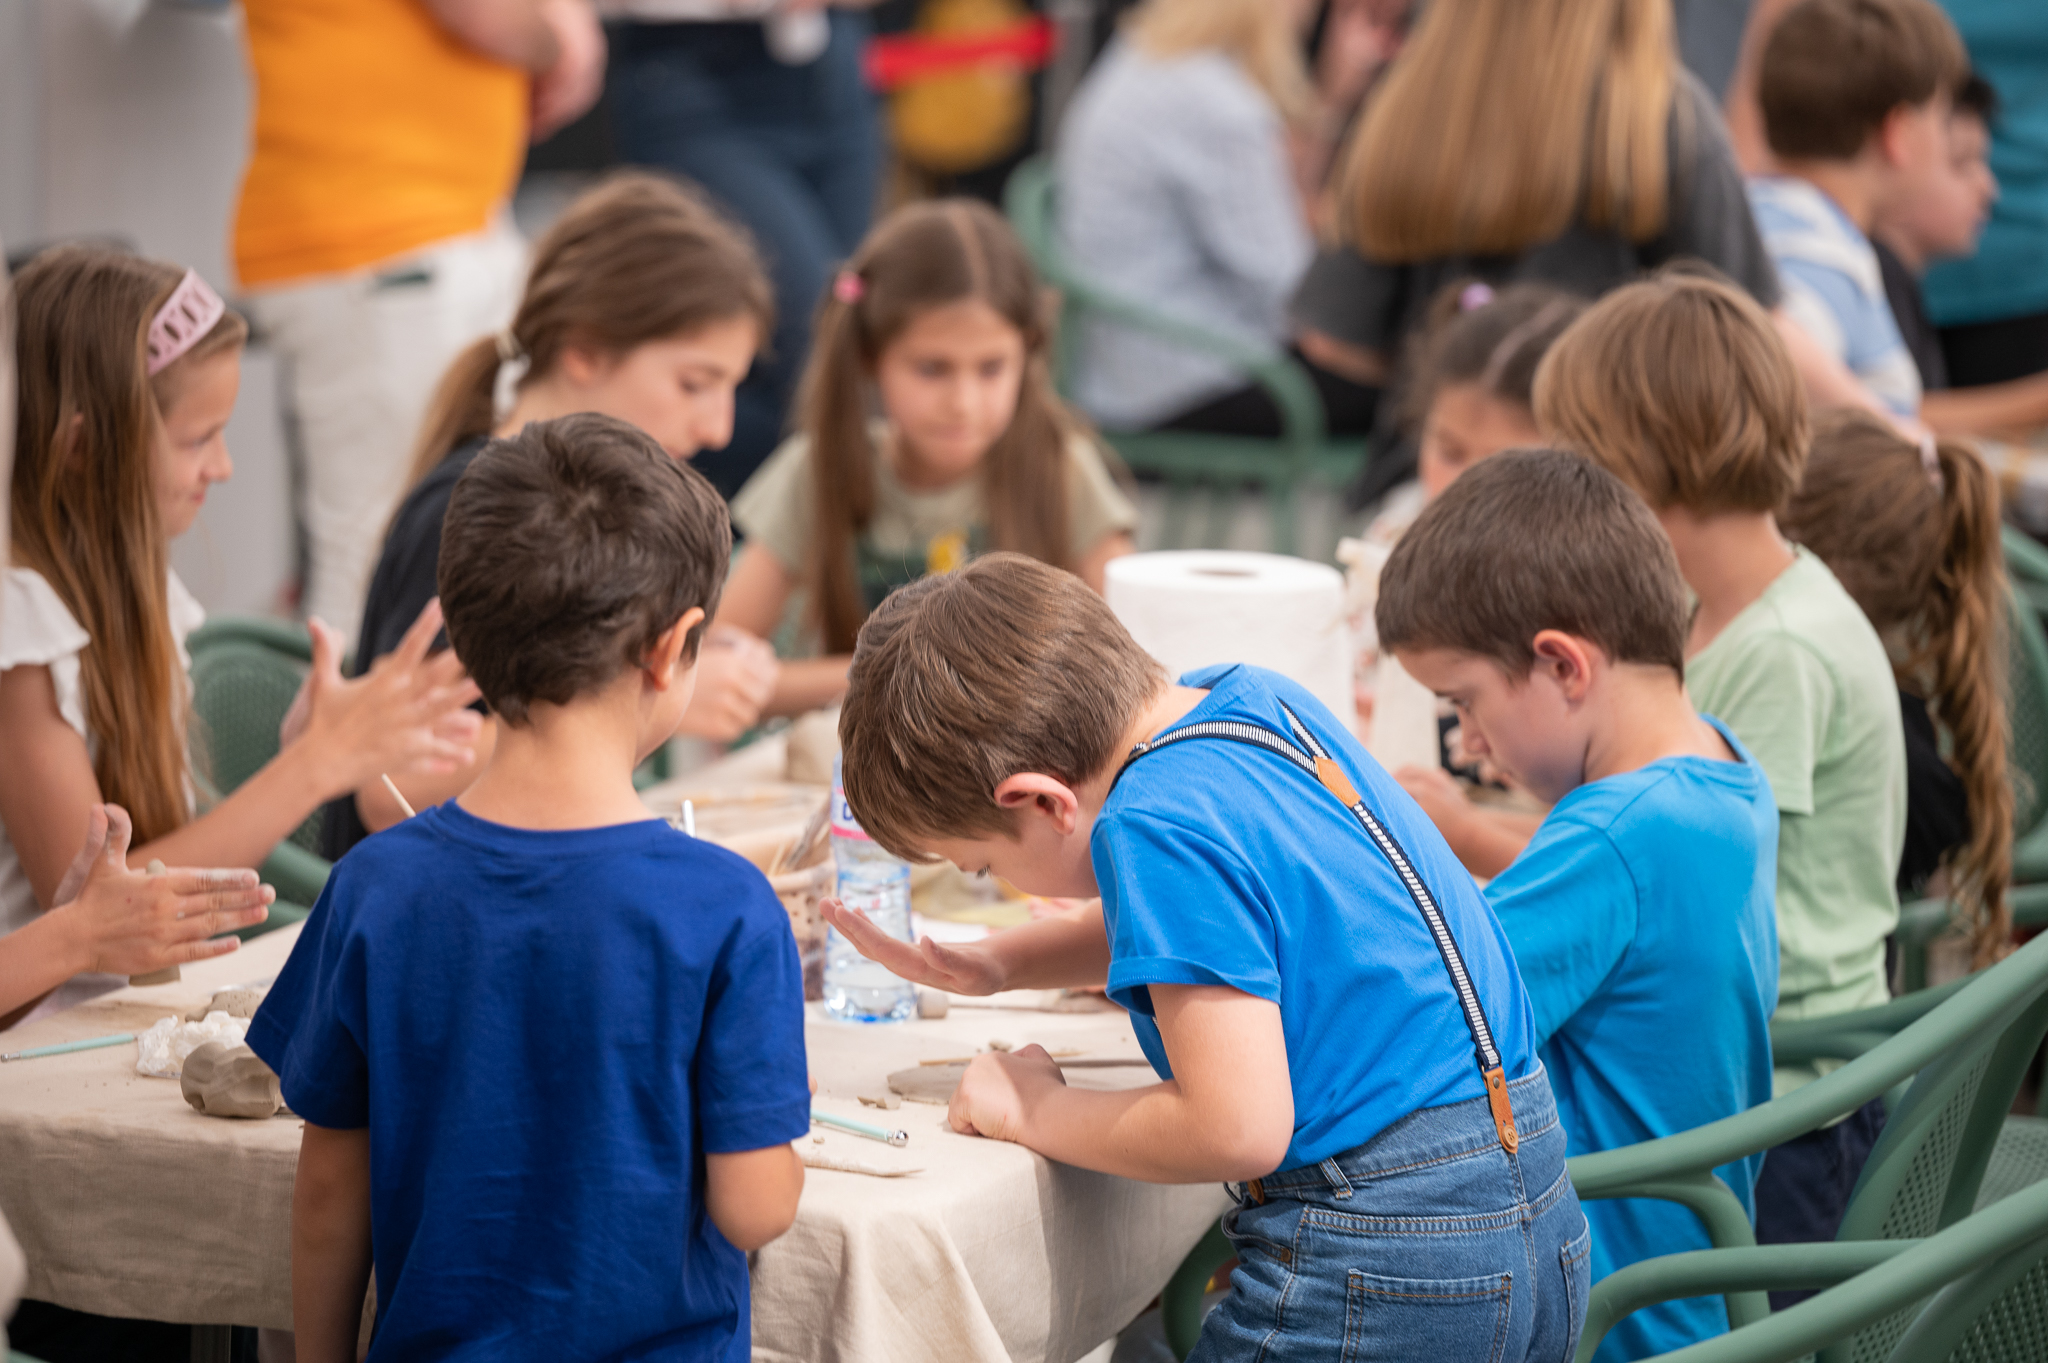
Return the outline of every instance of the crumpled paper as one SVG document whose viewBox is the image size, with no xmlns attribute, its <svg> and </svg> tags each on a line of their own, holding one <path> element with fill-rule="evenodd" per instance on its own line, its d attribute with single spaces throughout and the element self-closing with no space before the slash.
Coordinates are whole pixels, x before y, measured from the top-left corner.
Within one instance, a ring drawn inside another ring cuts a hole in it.
<svg viewBox="0 0 2048 1363">
<path fill-rule="evenodd" d="M 217 1040 L 231 1047 L 243 1044 L 249 1019 L 233 1017 L 222 1011 L 211 1011 L 199 1022 L 185 1021 L 175 1017 L 165 1017 L 137 1037 L 138 1051 L 137 1072 L 148 1077 L 179 1078 L 186 1058 L 201 1045 Z"/>
</svg>

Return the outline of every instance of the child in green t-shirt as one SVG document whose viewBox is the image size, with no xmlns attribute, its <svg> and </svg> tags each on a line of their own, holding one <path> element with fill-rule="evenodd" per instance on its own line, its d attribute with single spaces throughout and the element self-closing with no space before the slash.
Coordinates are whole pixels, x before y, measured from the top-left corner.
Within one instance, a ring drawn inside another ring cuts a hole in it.
<svg viewBox="0 0 2048 1363">
<path fill-rule="evenodd" d="M 1777 891 L 1780 968 L 1778 1018 L 1825 1016 L 1886 1002 L 1885 940 L 1899 918 L 1893 877 L 1905 836 L 1906 764 L 1900 709 L 1890 661 L 1874 629 L 1823 562 L 1784 539 L 1775 519 L 1798 485 L 1808 450 L 1808 425 L 1800 382 L 1770 320 L 1749 297 L 1718 281 L 1674 272 L 1609 294 L 1557 342 L 1538 375 L 1535 410 L 1546 438 L 1576 450 L 1629 482 L 1656 511 L 1697 602 L 1687 645 L 1686 676 L 1695 706 L 1726 724 L 1765 770 L 1780 814 Z M 1770 1151 L 1756 1193 L 1758 1239 L 1766 1243 L 1831 1239 L 1883 1118 L 1876 1102 L 1834 1127 L 1802 1137 Z M 1818 1076 L 1811 1068 L 1779 1067 L 1776 1086 L 1780 1094 Z"/>
</svg>

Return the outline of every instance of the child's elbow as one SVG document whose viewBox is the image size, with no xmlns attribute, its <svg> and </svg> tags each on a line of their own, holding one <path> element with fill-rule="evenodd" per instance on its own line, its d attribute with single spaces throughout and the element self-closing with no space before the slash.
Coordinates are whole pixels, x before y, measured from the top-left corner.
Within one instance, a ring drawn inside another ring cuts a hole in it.
<svg viewBox="0 0 2048 1363">
<path fill-rule="evenodd" d="M 1285 1159 L 1292 1140 L 1292 1123 L 1290 1115 L 1276 1120 L 1272 1115 L 1244 1120 L 1220 1135 L 1214 1154 L 1219 1180 L 1229 1182 L 1245 1182 L 1271 1174 Z"/>
<path fill-rule="evenodd" d="M 719 1179 L 718 1156 L 712 1156 L 712 1176 L 708 1181 L 708 1214 L 723 1236 L 740 1251 L 751 1253 L 787 1233 L 796 1219 L 804 1178 L 804 1169 L 793 1148 L 784 1147 L 774 1151 L 753 1152 L 743 1178 Z"/>
</svg>

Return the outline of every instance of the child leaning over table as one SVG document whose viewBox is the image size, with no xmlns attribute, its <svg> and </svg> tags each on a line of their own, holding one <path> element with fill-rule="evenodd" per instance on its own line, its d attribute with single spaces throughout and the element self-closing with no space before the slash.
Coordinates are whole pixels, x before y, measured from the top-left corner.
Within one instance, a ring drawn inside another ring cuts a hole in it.
<svg viewBox="0 0 2048 1363">
<path fill-rule="evenodd" d="M 1018 554 L 995 554 L 897 591 L 872 614 L 860 634 L 841 723 L 846 796 L 866 831 L 897 854 L 995 872 L 1033 894 L 1102 899 L 1091 915 L 1036 921 L 967 947 L 899 943 L 836 903 L 825 914 L 859 948 L 906 978 L 960 992 L 1107 983 L 1163 1082 L 1119 1093 L 1070 1089 L 1039 1047 L 970 1064 L 949 1112 L 955 1129 L 1020 1143 L 1061 1162 L 1157 1183 L 1228 1181 L 1238 1205 L 1224 1220 L 1240 1258 L 1228 1298 L 1208 1317 L 1194 1358 L 1333 1359 L 1341 1352 L 1509 1360 L 1568 1358 L 1584 1312 L 1590 1234 L 1564 1170 L 1565 1144 L 1510 947 L 1473 883 L 1417 808 L 1307 690 L 1255 666 L 1210 667 L 1171 683 L 1081 579 Z"/>
<path fill-rule="evenodd" d="M 800 970 L 786 915 L 760 873 L 737 856 L 650 819 L 631 785 L 633 767 L 674 732 L 693 691 L 698 642 L 719 594 L 731 546 L 726 511 L 710 485 L 635 427 L 588 413 L 539 423 L 484 448 L 453 488 L 438 576 L 450 640 L 502 726 L 478 781 L 459 797 L 369 838 L 338 866 L 248 1036 L 306 1123 L 294 1197 L 292 1268 L 298 1358 L 353 1361 L 366 1280 L 374 1259 L 379 1314 L 370 1359 L 746 1359 L 750 1350 L 747 1252 L 783 1233 L 794 1217 L 803 1172 L 790 1143 L 809 1129 Z"/>
<path fill-rule="evenodd" d="M 1776 1001 L 1778 958 L 1774 900 L 1779 822 L 1768 779 L 1723 725 L 1696 714 L 1684 688 L 1687 596 L 1671 546 L 1648 508 L 1620 479 L 1578 456 L 1549 449 L 1503 453 L 1466 474 L 1417 520 L 1384 569 L 1377 609 L 1380 636 L 1410 674 L 1455 705 L 1467 748 L 1553 807 L 1530 843 L 1486 889 L 1525 982 L 1568 1145 L 1574 1153 L 1611 1149 L 1691 1129 L 1770 1100 L 1773 1074 L 1768 1022 Z M 1595 1280 L 1638 1260 L 1711 1244 L 1694 1212 L 1673 1202 L 1630 1199 L 1589 1202 Z M 1598 1351 L 1603 1363 L 1664 1353 L 1726 1331 L 1722 1300 L 1705 1297 L 1654 1305 L 1621 1321 Z M 1760 1155 L 1715 1171 L 1750 1210 Z M 1569 535 L 1529 536 L 1529 526 L 1570 526 Z"/>
</svg>

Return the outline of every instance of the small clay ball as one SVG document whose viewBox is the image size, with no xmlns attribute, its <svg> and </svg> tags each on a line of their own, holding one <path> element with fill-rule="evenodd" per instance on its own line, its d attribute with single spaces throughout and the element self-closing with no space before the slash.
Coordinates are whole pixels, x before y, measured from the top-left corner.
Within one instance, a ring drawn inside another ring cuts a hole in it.
<svg viewBox="0 0 2048 1363">
<path fill-rule="evenodd" d="M 181 1077 L 181 1090 L 188 1104 L 204 1115 L 228 1118 L 269 1118 L 284 1106 L 277 1077 L 247 1045 L 230 1046 L 216 1040 L 197 1047 L 184 1061 Z"/>
<path fill-rule="evenodd" d="M 252 1018 L 268 993 L 266 988 L 235 988 L 216 991 L 208 1003 L 195 1009 L 186 1016 L 191 1021 L 200 1021 L 211 1012 L 224 1012 L 233 1017 L 243 1019 Z"/>
</svg>

